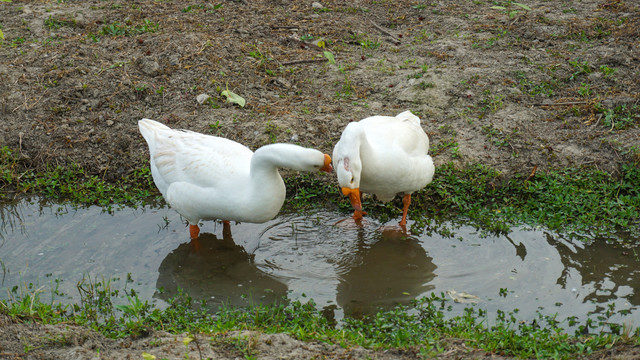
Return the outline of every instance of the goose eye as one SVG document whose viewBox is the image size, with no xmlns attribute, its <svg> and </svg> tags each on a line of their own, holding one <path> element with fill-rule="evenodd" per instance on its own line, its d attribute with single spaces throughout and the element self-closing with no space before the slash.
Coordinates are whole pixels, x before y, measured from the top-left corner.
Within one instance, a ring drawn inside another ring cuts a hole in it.
<svg viewBox="0 0 640 360">
<path fill-rule="evenodd" d="M 352 185 L 354 181 L 354 177 L 352 175 L 350 182 Z"/>
</svg>

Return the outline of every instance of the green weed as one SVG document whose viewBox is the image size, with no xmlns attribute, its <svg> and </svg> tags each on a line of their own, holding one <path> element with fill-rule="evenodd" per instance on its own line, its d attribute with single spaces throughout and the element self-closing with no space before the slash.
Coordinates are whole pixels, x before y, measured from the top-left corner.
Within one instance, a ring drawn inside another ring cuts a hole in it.
<svg viewBox="0 0 640 360">
<path fill-rule="evenodd" d="M 62 19 L 57 19 L 50 16 L 44 21 L 44 25 L 46 26 L 50 29 L 58 29 L 62 27 L 74 27 L 75 25 L 75 21 L 70 21 Z"/>
<path fill-rule="evenodd" d="M 640 105 L 629 105 L 625 104 L 616 106 L 612 108 L 604 108 L 601 103 L 596 103 L 595 108 L 596 112 L 604 116 L 602 120 L 604 125 L 612 130 L 622 130 L 634 126 L 638 126 L 640 119 Z"/>
<path fill-rule="evenodd" d="M 578 94 L 583 97 L 588 97 L 592 95 L 593 93 L 591 87 L 589 83 L 581 83 L 580 87 L 578 89 Z"/>
<path fill-rule="evenodd" d="M 425 64 L 421 66 L 421 70 L 418 72 L 407 76 L 408 79 L 415 78 L 413 79 L 418 79 L 423 77 L 427 72 L 429 70 L 430 66 L 426 64 Z"/>
<path fill-rule="evenodd" d="M 379 48 L 381 45 L 381 43 L 379 39 L 373 40 L 375 39 L 371 39 L 368 35 L 364 34 L 353 34 L 352 36 L 351 34 L 351 39 L 360 45 L 363 49 L 372 50 Z"/>
<path fill-rule="evenodd" d="M 549 80 L 543 81 L 536 83 L 530 80 L 523 71 L 517 71 L 515 77 L 519 84 L 519 88 L 522 92 L 533 96 L 541 94 L 550 97 L 554 95 L 556 90 L 559 86 L 557 79 L 552 78 Z"/>
<path fill-rule="evenodd" d="M 352 84 L 351 80 L 347 74 L 345 74 L 344 81 L 340 84 L 341 86 L 341 90 L 337 91 L 336 90 L 335 97 L 338 98 L 349 98 L 353 96 L 355 92 L 355 90 Z"/>
<path fill-rule="evenodd" d="M 617 70 L 618 69 L 608 67 L 607 65 L 601 65 L 599 68 L 599 70 L 603 73 L 605 77 L 609 77 L 613 75 Z"/>
<path fill-rule="evenodd" d="M 193 5 L 189 5 L 184 8 L 181 9 L 181 12 L 185 13 L 189 13 L 197 11 L 201 11 L 205 13 L 211 13 L 216 11 L 220 9 L 223 5 L 222 3 L 218 4 L 206 4 L 202 3 L 204 4 Z"/>
<path fill-rule="evenodd" d="M 574 68 L 574 72 L 572 74 L 569 78 L 569 80 L 574 80 L 578 77 L 582 75 L 586 75 L 590 74 L 593 70 L 592 66 L 586 60 L 581 62 L 578 60 L 573 60 L 568 63 Z"/>
<path fill-rule="evenodd" d="M 115 22 L 104 26 L 100 29 L 99 35 L 114 36 L 132 36 L 144 33 L 152 33 L 158 31 L 160 25 L 147 19 L 144 19 L 143 24 L 136 26 L 129 24 L 124 24 L 119 22 Z"/>
<path fill-rule="evenodd" d="M 499 95 L 491 96 L 489 92 L 485 91 L 485 97 L 480 103 L 479 109 L 480 113 L 479 118 L 481 119 L 489 113 L 494 113 L 504 107 L 504 101 L 505 95 Z"/>
<path fill-rule="evenodd" d="M 500 129 L 498 129 L 490 125 L 482 126 L 482 130 L 486 135 L 490 142 L 494 145 L 500 147 L 506 147 L 510 145 L 510 135 L 506 134 Z"/>
<path fill-rule="evenodd" d="M 211 124 L 209 124 L 209 131 L 215 135 L 217 136 L 221 136 L 222 135 L 222 131 L 220 122 L 218 119 L 215 123 Z"/>
<path fill-rule="evenodd" d="M 503 13 L 507 15 L 509 19 L 515 18 L 519 13 L 524 12 L 524 14 L 532 10 L 530 7 L 524 4 L 512 1 L 505 1 L 499 5 L 491 6 L 491 9 L 498 10 Z"/>
<path fill-rule="evenodd" d="M 286 206 L 298 210 L 303 209 L 316 208 L 321 206 L 332 198 L 340 196 L 339 186 L 332 184 L 322 180 L 321 175 L 304 173 L 293 176 L 285 177 L 285 183 L 287 191 L 287 198 L 290 198 L 294 201 L 288 202 Z"/>
</svg>

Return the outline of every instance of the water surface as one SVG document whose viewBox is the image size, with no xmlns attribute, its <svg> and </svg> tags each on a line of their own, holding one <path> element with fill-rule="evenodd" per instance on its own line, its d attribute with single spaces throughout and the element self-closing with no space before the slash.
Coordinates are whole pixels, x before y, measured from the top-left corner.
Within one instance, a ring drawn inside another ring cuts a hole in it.
<svg viewBox="0 0 640 360">
<path fill-rule="evenodd" d="M 368 218 L 360 228 L 340 213 L 318 211 L 305 215 L 285 213 L 265 224 L 232 224 L 230 233 L 224 233 L 221 223 L 205 222 L 198 243 L 190 241 L 185 223 L 173 210 L 162 207 L 126 208 L 109 213 L 98 207 L 81 208 L 30 201 L 22 201 L 3 206 L 1 213 L 0 264 L 3 270 L 2 288 L 7 290 L 30 283 L 47 295 L 60 279 L 59 290 L 65 294 L 61 301 L 78 301 L 77 282 L 82 281 L 109 281 L 113 287 L 135 288 L 141 297 L 162 306 L 181 289 L 195 299 L 204 299 L 213 304 L 227 303 L 241 305 L 313 298 L 319 308 L 331 309 L 337 317 L 363 315 L 399 304 L 409 304 L 412 299 L 450 290 L 472 294 L 480 298 L 476 306 L 491 312 L 518 309 L 519 319 L 534 319 L 537 311 L 548 314 L 558 313 L 558 320 L 575 317 L 582 322 L 613 306 L 615 314 L 609 321 L 640 323 L 640 252 L 637 245 L 630 246 L 600 239 L 583 242 L 540 229 L 515 228 L 508 235 L 488 236 L 469 226 L 443 224 L 453 232 L 426 231 L 417 235 L 404 235 L 397 226 L 397 219 L 385 224 Z M 470 305 L 453 303 L 459 310 Z M 124 281 L 129 277 L 135 281 L 132 285 Z"/>
</svg>

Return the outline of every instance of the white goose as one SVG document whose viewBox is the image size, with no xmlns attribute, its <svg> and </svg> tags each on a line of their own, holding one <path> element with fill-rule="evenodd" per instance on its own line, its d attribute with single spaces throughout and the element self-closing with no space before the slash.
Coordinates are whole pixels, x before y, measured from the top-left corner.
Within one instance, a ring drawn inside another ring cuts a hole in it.
<svg viewBox="0 0 640 360">
<path fill-rule="evenodd" d="M 394 117 L 388 116 L 373 116 L 347 125 L 333 151 L 333 163 L 343 194 L 348 195 L 354 210 L 353 218 L 358 222 L 367 213 L 362 210 L 360 197 L 362 192 L 375 194 L 378 199 L 384 202 L 392 200 L 399 193 L 403 193 L 403 213 L 400 225 L 405 226 L 412 193 L 423 188 L 432 181 L 435 170 L 432 158 L 428 154 L 429 138 L 420 125 L 420 119 L 409 111 L 405 111 Z"/>
<path fill-rule="evenodd" d="M 221 219 L 227 228 L 230 220 L 257 223 L 268 221 L 276 216 L 285 199 L 285 185 L 278 171 L 279 167 L 302 171 L 322 170 L 328 172 L 332 171 L 331 158 L 319 151 L 290 144 L 273 144 L 264 146 L 253 152 L 248 148 L 236 142 L 227 139 L 184 130 L 175 130 L 153 120 L 143 119 L 138 122 L 139 129 L 149 146 L 151 171 L 154 182 L 169 205 L 189 221 L 191 239 L 197 239 L 199 232 L 198 221 Z"/>
</svg>

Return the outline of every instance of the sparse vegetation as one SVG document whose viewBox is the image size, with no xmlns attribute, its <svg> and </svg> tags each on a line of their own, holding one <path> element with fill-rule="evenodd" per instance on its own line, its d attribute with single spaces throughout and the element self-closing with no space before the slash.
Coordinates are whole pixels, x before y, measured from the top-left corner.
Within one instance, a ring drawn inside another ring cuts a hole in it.
<svg viewBox="0 0 640 360">
<path fill-rule="evenodd" d="M 490 8 L 501 11 L 507 15 L 509 19 L 513 19 L 521 13 L 525 14 L 529 11 L 531 11 L 531 8 L 525 4 L 512 1 L 505 1 L 500 3 L 502 5 L 495 5 Z"/>
<path fill-rule="evenodd" d="M 99 35 L 112 36 L 131 36 L 151 32 L 156 32 L 159 28 L 159 24 L 153 22 L 145 18 L 142 25 L 133 25 L 126 23 L 115 22 L 107 25 L 104 25 L 100 31 Z"/>
<path fill-rule="evenodd" d="M 554 315 L 545 315 L 539 312 L 534 321 L 520 321 L 517 310 L 509 313 L 498 311 L 495 318 L 490 317 L 486 311 L 476 307 L 466 307 L 462 315 L 453 315 L 451 300 L 436 294 L 416 300 L 412 303 L 413 312 L 402 306 L 361 319 L 345 319 L 340 327 L 336 327 L 319 312 L 312 300 L 306 302 L 294 301 L 286 305 L 256 305 L 246 308 L 223 307 L 211 312 L 204 302 L 197 304 L 183 291 L 169 301 L 170 306 L 163 310 L 138 299 L 135 290 L 121 291 L 111 288 L 108 282 L 87 280 L 93 287 L 83 303 L 70 306 L 55 302 L 43 303 L 36 291 L 10 300 L 0 300 L 0 313 L 28 321 L 36 320 L 47 324 L 72 323 L 88 326 L 110 338 L 130 337 L 135 339 L 154 330 L 167 330 L 175 334 L 184 333 L 191 334 L 182 338 L 185 348 L 194 341 L 199 348 L 198 338 L 207 340 L 212 347 L 231 350 L 238 357 L 253 358 L 259 354 L 256 349 L 257 334 L 230 336 L 226 333 L 237 329 L 257 331 L 261 333 L 286 333 L 302 341 L 318 340 L 347 347 L 358 345 L 373 349 L 402 349 L 416 352 L 425 357 L 431 357 L 444 353 L 452 339 L 460 339 L 469 347 L 510 356 L 565 359 L 596 354 L 606 350 L 613 343 L 638 345 L 639 330 L 607 323 L 605 316 L 598 325 L 591 322 L 591 326 L 608 325 L 612 333 L 583 335 L 586 325 L 570 324 L 576 328 L 574 334 L 567 333 L 562 327 L 567 325 L 556 320 Z M 39 345 L 39 339 L 24 339 L 23 347 L 26 354 Z M 57 345 L 70 342 L 65 335 L 45 341 Z M 126 305 L 112 305 L 124 297 L 128 300 Z"/>
</svg>

